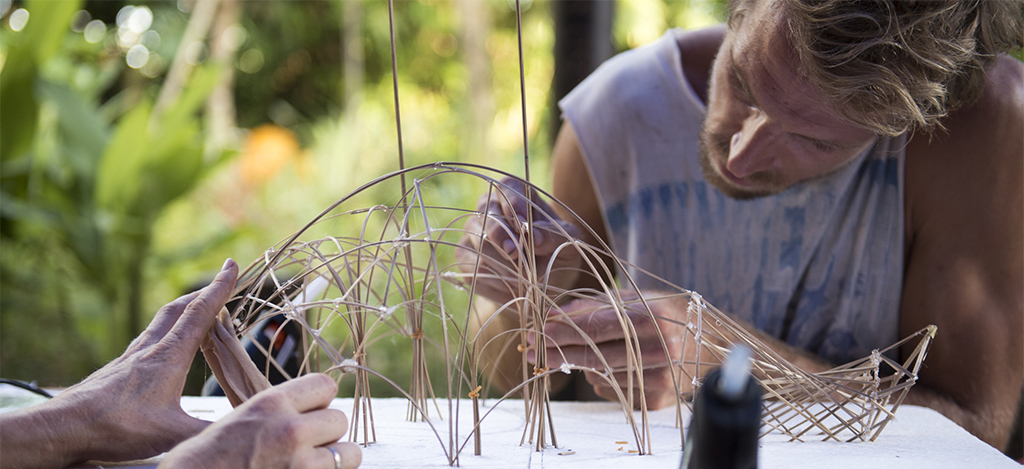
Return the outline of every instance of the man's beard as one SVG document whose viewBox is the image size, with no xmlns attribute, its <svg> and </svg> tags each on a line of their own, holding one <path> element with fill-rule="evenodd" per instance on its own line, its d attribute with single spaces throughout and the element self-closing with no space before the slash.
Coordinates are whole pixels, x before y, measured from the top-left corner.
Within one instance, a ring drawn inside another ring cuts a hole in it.
<svg viewBox="0 0 1024 469">
<path fill-rule="evenodd" d="M 731 198 L 741 200 L 747 200 L 776 194 L 788 188 L 780 175 L 769 172 L 760 172 L 749 175 L 743 179 L 748 182 L 754 187 L 738 187 L 718 172 L 715 161 L 725 161 L 730 150 L 730 140 L 727 136 L 710 132 L 705 124 L 702 128 L 699 139 L 700 143 L 700 164 L 705 180 L 725 195 Z"/>
</svg>

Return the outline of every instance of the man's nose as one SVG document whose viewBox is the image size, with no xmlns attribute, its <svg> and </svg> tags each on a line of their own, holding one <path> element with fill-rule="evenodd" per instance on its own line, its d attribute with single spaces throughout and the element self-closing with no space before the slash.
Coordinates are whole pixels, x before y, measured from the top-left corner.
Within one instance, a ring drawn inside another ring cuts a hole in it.
<svg viewBox="0 0 1024 469">
<path fill-rule="evenodd" d="M 778 137 L 778 133 L 773 131 L 764 114 L 756 111 L 745 119 L 740 130 L 732 135 L 728 160 L 726 164 L 727 169 L 737 177 L 743 178 L 756 173 L 767 170 L 772 166 L 774 157 L 772 149 L 772 145 Z"/>
</svg>

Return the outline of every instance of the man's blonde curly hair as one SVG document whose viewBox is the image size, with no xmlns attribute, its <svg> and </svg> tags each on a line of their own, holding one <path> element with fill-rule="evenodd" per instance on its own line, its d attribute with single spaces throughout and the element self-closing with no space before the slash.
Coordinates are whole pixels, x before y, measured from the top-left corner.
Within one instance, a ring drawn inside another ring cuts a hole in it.
<svg viewBox="0 0 1024 469">
<path fill-rule="evenodd" d="M 980 97 L 985 83 L 985 68 L 995 63 L 997 54 L 1024 47 L 1024 0 L 779 0 L 788 23 L 790 39 L 807 76 L 845 120 L 881 134 L 893 136 L 917 129 L 928 131 L 941 126 L 940 120 L 951 111 Z M 751 0 L 736 0 L 730 7 L 730 26 L 749 8 Z"/>
</svg>

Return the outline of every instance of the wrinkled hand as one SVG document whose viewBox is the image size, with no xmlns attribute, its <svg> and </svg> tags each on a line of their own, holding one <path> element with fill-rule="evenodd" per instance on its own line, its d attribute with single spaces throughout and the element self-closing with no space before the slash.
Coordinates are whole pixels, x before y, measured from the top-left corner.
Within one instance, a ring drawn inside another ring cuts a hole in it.
<svg viewBox="0 0 1024 469">
<path fill-rule="evenodd" d="M 539 282 L 555 289 L 547 291 L 549 296 L 571 287 L 579 272 L 582 258 L 577 248 L 570 246 L 560 247 L 571 238 L 579 238 L 579 231 L 575 224 L 559 219 L 554 210 L 534 192 L 532 198 L 536 206 L 532 206 L 525 197 L 526 185 L 521 180 L 505 177 L 491 192 L 483 194 L 478 201 L 477 211 L 489 216 L 469 216 L 464 227 L 465 231 L 456 254 L 460 269 L 466 273 L 474 273 L 479 258 L 479 273 L 476 277 L 475 292 L 499 304 L 503 304 L 513 298 L 526 295 L 520 284 L 520 276 L 526 276 L 527 237 L 525 232 L 528 210 L 532 210 L 533 230 L 533 253 Z"/>
<path fill-rule="evenodd" d="M 610 379 L 618 384 L 624 397 L 631 385 L 634 393 L 633 407 L 639 407 L 640 386 L 634 371 L 631 384 L 626 369 L 629 361 L 626 338 L 630 327 L 635 333 L 635 338 L 629 342 L 634 350 L 639 346 L 643 369 L 643 391 L 648 407 L 654 409 L 666 407 L 676 402 L 677 388 L 673 384 L 673 371 L 669 364 L 684 357 L 683 340 L 687 301 L 679 298 L 668 298 L 647 301 L 656 320 L 652 321 L 635 291 L 620 291 L 625 307 L 625 319 L 606 300 L 588 299 L 577 299 L 560 306 L 561 312 L 552 311 L 544 330 L 546 366 L 554 369 L 564 363 L 595 369 L 601 372 L 611 371 Z M 598 396 L 613 401 L 619 400 L 614 385 L 597 373 L 587 371 L 586 376 Z M 679 385 L 679 392 L 691 391 L 691 386 L 675 366 L 675 378 Z M 692 341 L 688 341 L 685 356 L 691 357 L 696 349 Z M 527 357 L 532 363 L 536 358 L 535 350 L 529 350 Z M 530 345 L 535 347 L 534 338 L 529 335 Z M 587 336 L 592 341 L 597 350 L 588 343 Z M 649 299 L 655 295 L 645 294 Z"/>
<path fill-rule="evenodd" d="M 345 414 L 337 410 L 327 408 L 337 391 L 336 383 L 324 374 L 310 374 L 282 384 L 259 393 L 198 435 L 179 445 L 162 460 L 160 468 L 180 467 L 185 468 L 289 468 L 293 467 L 335 469 L 334 455 L 326 446 L 334 448 L 340 455 L 345 468 L 356 468 L 361 462 L 360 448 L 352 443 L 336 443 L 346 433 L 347 421 Z"/>
<path fill-rule="evenodd" d="M 5 462 L 14 466 L 63 465 L 88 460 L 116 461 L 147 458 L 169 450 L 180 442 L 201 432 L 210 423 L 188 416 L 179 405 L 187 371 L 201 342 L 212 326 L 215 315 L 228 300 L 235 283 L 238 271 L 237 263 L 229 259 L 211 284 L 202 290 L 179 298 L 160 309 L 145 331 L 130 344 L 125 353 L 79 383 L 47 402 L 10 418 L 32 420 L 22 431 L 40 433 L 32 436 L 38 454 L 20 462 L 11 460 L 22 456 L 17 452 L 5 453 Z M 5 443 L 13 443 L 19 434 L 4 432 Z"/>
</svg>

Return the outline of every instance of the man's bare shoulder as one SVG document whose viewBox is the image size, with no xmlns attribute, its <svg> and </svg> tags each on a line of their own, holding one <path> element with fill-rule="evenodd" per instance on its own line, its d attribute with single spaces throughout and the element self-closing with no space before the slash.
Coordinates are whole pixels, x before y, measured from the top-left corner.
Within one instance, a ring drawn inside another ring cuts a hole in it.
<svg viewBox="0 0 1024 469">
<path fill-rule="evenodd" d="M 706 103 L 709 76 L 712 64 L 725 35 L 726 29 L 724 23 L 706 28 L 682 31 L 677 34 L 676 41 L 680 51 L 680 57 L 686 79 L 696 94 Z"/>
<path fill-rule="evenodd" d="M 918 135 L 908 143 L 905 174 L 906 260 L 899 330 L 904 336 L 929 324 L 938 325 L 939 337 L 929 350 L 928 369 L 906 402 L 936 408 L 987 442 L 1001 449 L 1007 440 L 1020 395 L 1024 370 L 1024 355 L 1018 354 L 1024 344 L 1024 298 L 1019 287 L 1024 283 L 1024 129 L 1024 66 L 1005 56 L 989 72 L 983 97 L 977 102 L 950 115 L 933 135 Z"/>
<path fill-rule="evenodd" d="M 676 39 L 680 49 L 685 55 L 698 55 L 705 56 L 710 55 L 712 59 L 722 42 L 726 32 L 726 24 L 718 24 L 704 28 L 691 30 L 679 30 L 676 35 Z"/>
<path fill-rule="evenodd" d="M 993 203 L 1016 203 L 1024 186 L 1024 90 L 1024 64 L 1008 56 L 1002 56 L 988 73 L 984 93 L 976 103 L 952 112 L 943 122 L 943 129 L 937 129 L 931 135 L 923 134 L 916 135 L 908 142 L 906 169 L 906 198 L 908 222 L 917 221 L 908 225 L 908 231 L 920 226 L 921 218 L 914 215 L 933 214 L 936 208 L 948 214 L 950 209 L 961 207 L 967 210 L 977 210 Z"/>
<path fill-rule="evenodd" d="M 917 135 L 912 139 L 908 148 L 908 155 L 918 158 L 933 159 L 933 155 L 962 159 L 954 152 L 947 151 L 953 143 L 955 148 L 966 147 L 971 148 L 978 144 L 987 147 L 997 144 L 1018 145 L 1022 144 L 1021 125 L 1024 120 L 1024 64 L 1008 56 L 1001 56 L 995 65 L 988 71 L 983 95 L 977 102 L 955 111 L 942 121 L 943 129 L 938 129 L 931 135 L 923 134 Z M 978 155 L 982 157 L 997 155 Z"/>
</svg>

